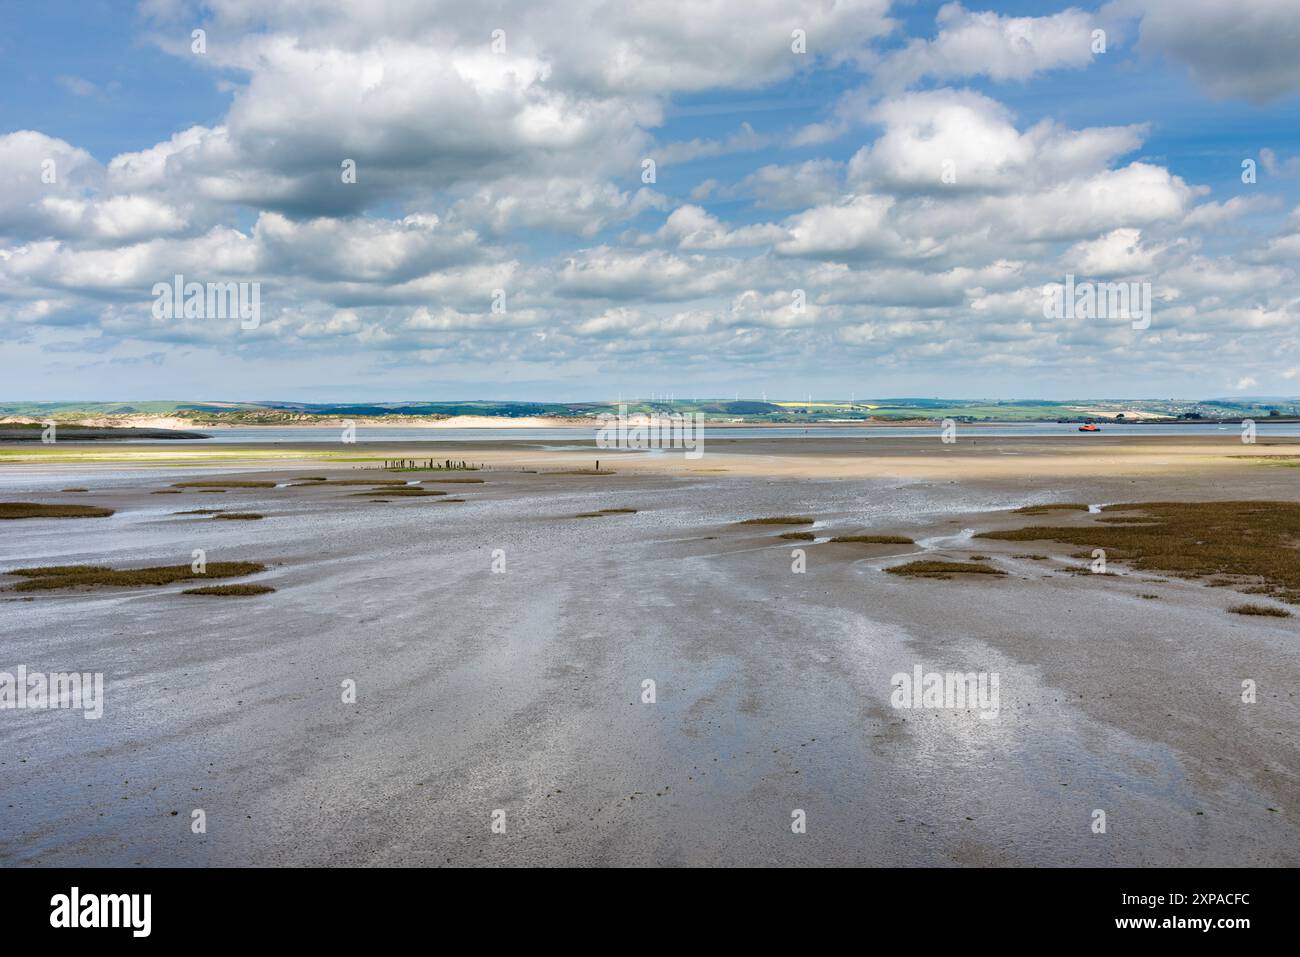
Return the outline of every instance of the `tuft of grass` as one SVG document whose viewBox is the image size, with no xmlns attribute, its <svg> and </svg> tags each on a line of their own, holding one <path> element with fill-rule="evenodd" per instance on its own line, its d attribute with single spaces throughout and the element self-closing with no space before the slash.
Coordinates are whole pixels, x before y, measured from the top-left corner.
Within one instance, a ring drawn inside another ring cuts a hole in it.
<svg viewBox="0 0 1300 957">
<path fill-rule="evenodd" d="M 630 508 L 607 508 L 590 512 L 578 513 L 574 518 L 581 518 L 600 517 L 615 514 L 635 514 L 638 510 Z"/>
<path fill-rule="evenodd" d="M 406 481 L 399 479 L 387 479 L 378 478 L 374 479 L 345 479 L 325 480 L 324 484 L 331 486 L 372 486 L 388 488 L 389 487 L 406 486 Z"/>
<path fill-rule="evenodd" d="M 1249 603 L 1229 607 L 1228 611 L 1238 615 L 1288 618 L 1292 617 L 1292 612 L 1272 606 Z"/>
<path fill-rule="evenodd" d="M 213 520 L 236 520 L 245 521 L 260 520 L 264 518 L 263 514 L 253 513 L 232 513 L 220 512 L 213 515 Z"/>
<path fill-rule="evenodd" d="M 252 596 L 276 592 L 275 588 L 265 585 L 249 583 L 209 586 L 183 590 L 180 594 L 191 595 L 224 596 Z"/>
<path fill-rule="evenodd" d="M 42 577 L 48 575 L 69 575 L 93 572 L 112 571 L 108 566 L 88 565 L 78 565 L 35 567 L 27 567 L 15 569 L 4 573 L 10 575 L 22 577 Z"/>
<path fill-rule="evenodd" d="M 844 543 L 883 544 L 915 544 L 912 538 L 894 535 L 878 535 L 864 534 L 862 535 L 855 535 L 837 536 L 830 539 L 831 542 Z"/>
<path fill-rule="evenodd" d="M 1011 556 L 1016 559 L 1025 559 L 1037 561 L 1044 561 L 1049 560 L 1049 556 L 1038 554 L 1019 554 Z"/>
<path fill-rule="evenodd" d="M 1015 513 L 1033 515 L 1043 514 L 1053 511 L 1080 511 L 1087 512 L 1089 507 L 1087 504 L 1077 503 L 1056 503 L 1021 507 L 1014 510 Z"/>
<path fill-rule="evenodd" d="M 1006 572 L 997 569 L 987 564 L 930 560 L 920 560 L 886 568 L 886 572 L 897 575 L 915 577 L 949 578 L 953 574 L 978 574 L 1000 576 L 1005 576 Z"/>
<path fill-rule="evenodd" d="M 1234 455 L 1227 458 L 1251 461 L 1257 464 L 1293 468 L 1300 467 L 1300 456 L 1292 455 Z"/>
<path fill-rule="evenodd" d="M 1091 549 L 1104 548 L 1110 561 L 1123 561 L 1139 571 L 1152 572 L 1185 579 L 1207 579 L 1238 588 L 1267 588 L 1262 594 L 1300 605 L 1300 503 L 1284 501 L 1214 501 L 1210 502 L 1155 502 L 1106 506 L 1106 513 L 1135 513 L 1139 521 L 1120 524 L 1095 522 L 1075 527 L 1043 526 L 980 533 L 975 537 L 1011 541 L 1056 541 Z"/>
<path fill-rule="evenodd" d="M 796 532 L 789 532 L 781 533 L 778 537 L 782 539 L 792 540 L 807 541 L 815 540 L 816 536 L 814 533 L 805 531 L 798 531 Z"/>
<path fill-rule="evenodd" d="M 98 587 L 158 586 L 195 579 L 237 577 L 263 571 L 267 567 L 259 562 L 215 562 L 207 564 L 205 574 L 195 573 L 190 565 L 162 566 L 118 570 L 103 566 L 52 566 L 44 568 L 23 568 L 8 573 L 28 579 L 16 585 L 17 592 L 65 588 Z"/>
<path fill-rule="evenodd" d="M 0 519 L 65 518 L 86 518 L 107 517 L 113 515 L 115 510 L 108 508 L 94 506 L 71 504 L 47 504 L 20 502 L 0 502 Z"/>
<path fill-rule="evenodd" d="M 195 488 L 204 489 L 213 488 L 218 489 L 241 488 L 274 488 L 276 483 L 272 481 L 238 480 L 204 480 L 173 483 L 172 488 Z"/>
<path fill-rule="evenodd" d="M 806 516 L 779 516 L 744 520 L 738 523 L 741 525 L 789 525 L 814 524 L 814 518 Z"/>
<path fill-rule="evenodd" d="M 441 496 L 449 494 L 441 490 L 426 489 L 405 485 L 398 487 L 387 487 L 352 494 L 363 497 L 378 494 L 386 496 L 407 497 L 418 497 Z"/>
</svg>

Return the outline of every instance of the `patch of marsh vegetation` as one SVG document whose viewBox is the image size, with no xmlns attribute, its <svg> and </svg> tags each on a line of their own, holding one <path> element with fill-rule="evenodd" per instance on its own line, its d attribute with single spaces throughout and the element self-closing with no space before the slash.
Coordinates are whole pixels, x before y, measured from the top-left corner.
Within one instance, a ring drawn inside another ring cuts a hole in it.
<svg viewBox="0 0 1300 957">
<path fill-rule="evenodd" d="M 841 543 L 882 544 L 915 544 L 913 539 L 904 536 L 890 535 L 861 534 L 831 537 L 830 542 Z"/>
<path fill-rule="evenodd" d="M 264 518 L 263 514 L 253 513 L 236 513 L 218 512 L 212 516 L 214 520 L 225 520 L 248 521 L 260 520 Z"/>
<path fill-rule="evenodd" d="M 607 508 L 589 512 L 579 513 L 574 516 L 576 518 L 584 518 L 599 517 L 616 514 L 635 514 L 638 510 L 631 508 Z"/>
<path fill-rule="evenodd" d="M 358 496 L 369 496 L 378 493 L 385 496 L 406 497 L 420 497 L 443 496 L 449 493 L 441 490 L 427 489 L 412 486 L 400 485 L 393 487 L 385 487 L 364 492 L 352 493 Z"/>
<path fill-rule="evenodd" d="M 253 596 L 276 592 L 275 588 L 265 585 L 249 583 L 218 585 L 183 590 L 180 594 L 191 595 L 218 596 Z"/>
<path fill-rule="evenodd" d="M 1087 512 L 1089 508 L 1088 504 L 1076 503 L 1058 503 L 1027 506 L 1015 509 L 1014 512 L 1018 514 L 1035 515 L 1048 513 L 1052 511 L 1080 511 Z"/>
<path fill-rule="evenodd" d="M 778 516 L 743 520 L 736 524 L 743 525 L 790 525 L 813 524 L 815 520 L 813 517 L 805 516 Z"/>
<path fill-rule="evenodd" d="M 1121 561 L 1138 570 L 1244 589 L 1295 604 L 1300 603 L 1300 502 L 1274 501 L 1216 501 L 1208 502 L 1159 502 L 1109 505 L 1103 510 L 1109 518 L 1129 518 L 1133 520 L 1064 527 L 1040 526 L 978 533 L 977 538 L 1012 541 L 1056 541 L 1105 551 L 1108 561 Z"/>
<path fill-rule="evenodd" d="M 265 571 L 265 564 L 250 562 L 213 562 L 207 564 L 204 573 L 195 572 L 191 565 L 160 566 L 132 569 L 114 569 L 108 566 L 82 565 L 20 568 L 4 573 L 26 579 L 15 586 L 15 590 L 22 592 L 65 588 L 159 586 L 196 579 L 237 577 Z"/>
<path fill-rule="evenodd" d="M 1258 464 L 1293 468 L 1300 467 L 1300 456 L 1292 455 L 1235 455 L 1228 458 L 1245 460 Z"/>
<path fill-rule="evenodd" d="M 83 493 L 89 491 L 87 488 L 73 487 L 63 489 L 60 491 L 67 493 Z"/>
<path fill-rule="evenodd" d="M 939 578 L 946 579 L 955 574 L 975 574 L 999 576 L 1006 576 L 1005 572 L 986 564 L 932 560 L 920 560 L 890 567 L 884 570 L 891 574 L 912 577 Z"/>
<path fill-rule="evenodd" d="M 223 511 L 220 509 L 215 509 L 205 508 L 203 509 L 197 509 L 174 512 L 173 515 L 212 515 L 219 514 Z"/>
<path fill-rule="evenodd" d="M 385 488 L 403 486 L 407 484 L 405 480 L 377 478 L 373 479 L 341 479 L 325 480 L 323 484 L 330 486 L 372 486 Z M 323 483 L 311 483 L 319 485 Z"/>
<path fill-rule="evenodd" d="M 795 532 L 789 532 L 781 533 L 778 537 L 782 539 L 805 541 L 811 541 L 815 540 L 816 536 L 813 532 L 803 531 L 797 531 Z"/>
<path fill-rule="evenodd" d="M 277 484 L 273 481 L 249 480 L 201 480 L 187 482 L 173 483 L 172 488 L 224 489 L 237 488 L 274 488 Z"/>
<path fill-rule="evenodd" d="M 1247 616 L 1257 616 L 1287 618 L 1292 617 L 1292 612 L 1272 606 L 1250 603 L 1229 607 L 1228 611 L 1235 614 Z"/>
<path fill-rule="evenodd" d="M 54 518 L 93 518 L 113 516 L 115 510 L 103 507 L 72 504 L 50 504 L 19 502 L 0 502 L 0 520 L 15 519 Z"/>
</svg>

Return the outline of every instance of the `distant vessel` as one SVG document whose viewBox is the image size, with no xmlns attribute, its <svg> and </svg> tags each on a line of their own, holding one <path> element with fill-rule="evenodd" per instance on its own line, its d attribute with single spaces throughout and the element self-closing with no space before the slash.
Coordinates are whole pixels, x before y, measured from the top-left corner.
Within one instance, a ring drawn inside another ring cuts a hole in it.
<svg viewBox="0 0 1300 957">
<path fill-rule="evenodd" d="M 1099 426 L 1090 423 L 1079 426 L 1078 432 L 1099 432 L 1100 430 Z"/>
</svg>

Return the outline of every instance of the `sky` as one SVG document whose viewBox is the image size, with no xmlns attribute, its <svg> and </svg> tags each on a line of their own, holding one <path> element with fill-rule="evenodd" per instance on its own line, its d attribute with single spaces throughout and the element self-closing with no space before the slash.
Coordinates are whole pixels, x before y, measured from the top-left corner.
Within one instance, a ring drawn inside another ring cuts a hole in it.
<svg viewBox="0 0 1300 957">
<path fill-rule="evenodd" d="M 734 0 L 459 0 L 218 0 L 23 4 L 0 4 L 0 400 L 605 400 L 620 396 L 736 397 L 1190 398 L 1300 395 L 1300 0 L 1120 0 L 1099 4 Z M 161 289 L 179 275 L 202 291 L 229 282 L 258 299 L 255 317 L 166 310 Z M 1068 276 L 1073 288 L 1148 291 L 1150 314 L 1049 308 Z"/>
</svg>

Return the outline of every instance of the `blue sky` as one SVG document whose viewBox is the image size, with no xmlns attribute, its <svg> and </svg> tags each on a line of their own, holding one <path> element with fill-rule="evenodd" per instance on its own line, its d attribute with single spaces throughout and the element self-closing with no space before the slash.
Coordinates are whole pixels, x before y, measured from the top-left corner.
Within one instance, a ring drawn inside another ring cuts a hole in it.
<svg viewBox="0 0 1300 957">
<path fill-rule="evenodd" d="M 11 186 L 0 199 L 0 326 L 7 346 L 2 399 L 290 399 L 332 401 L 431 398 L 591 399 L 672 391 L 680 395 L 931 395 L 997 397 L 1296 395 L 1299 391 L 1300 248 L 1300 10 L 1285 0 L 1123 0 L 1101 5 L 775 2 L 651 3 L 448 4 L 149 0 L 146 4 L 10 5 L 0 39 L 0 168 Z M 1147 324 L 1127 314 L 1076 319 L 1044 314 L 1044 287 L 1072 275 L 1080 282 L 1149 284 L 1154 303 Z M 158 316 L 156 286 L 178 274 L 193 282 L 257 284 L 260 311 L 255 325 L 219 315 Z M 356 161 L 357 182 L 341 181 L 343 160 Z M 1255 183 L 1242 182 L 1242 160 L 1256 163 Z M 792 30 L 804 30 L 806 52 L 791 50 Z"/>
</svg>

